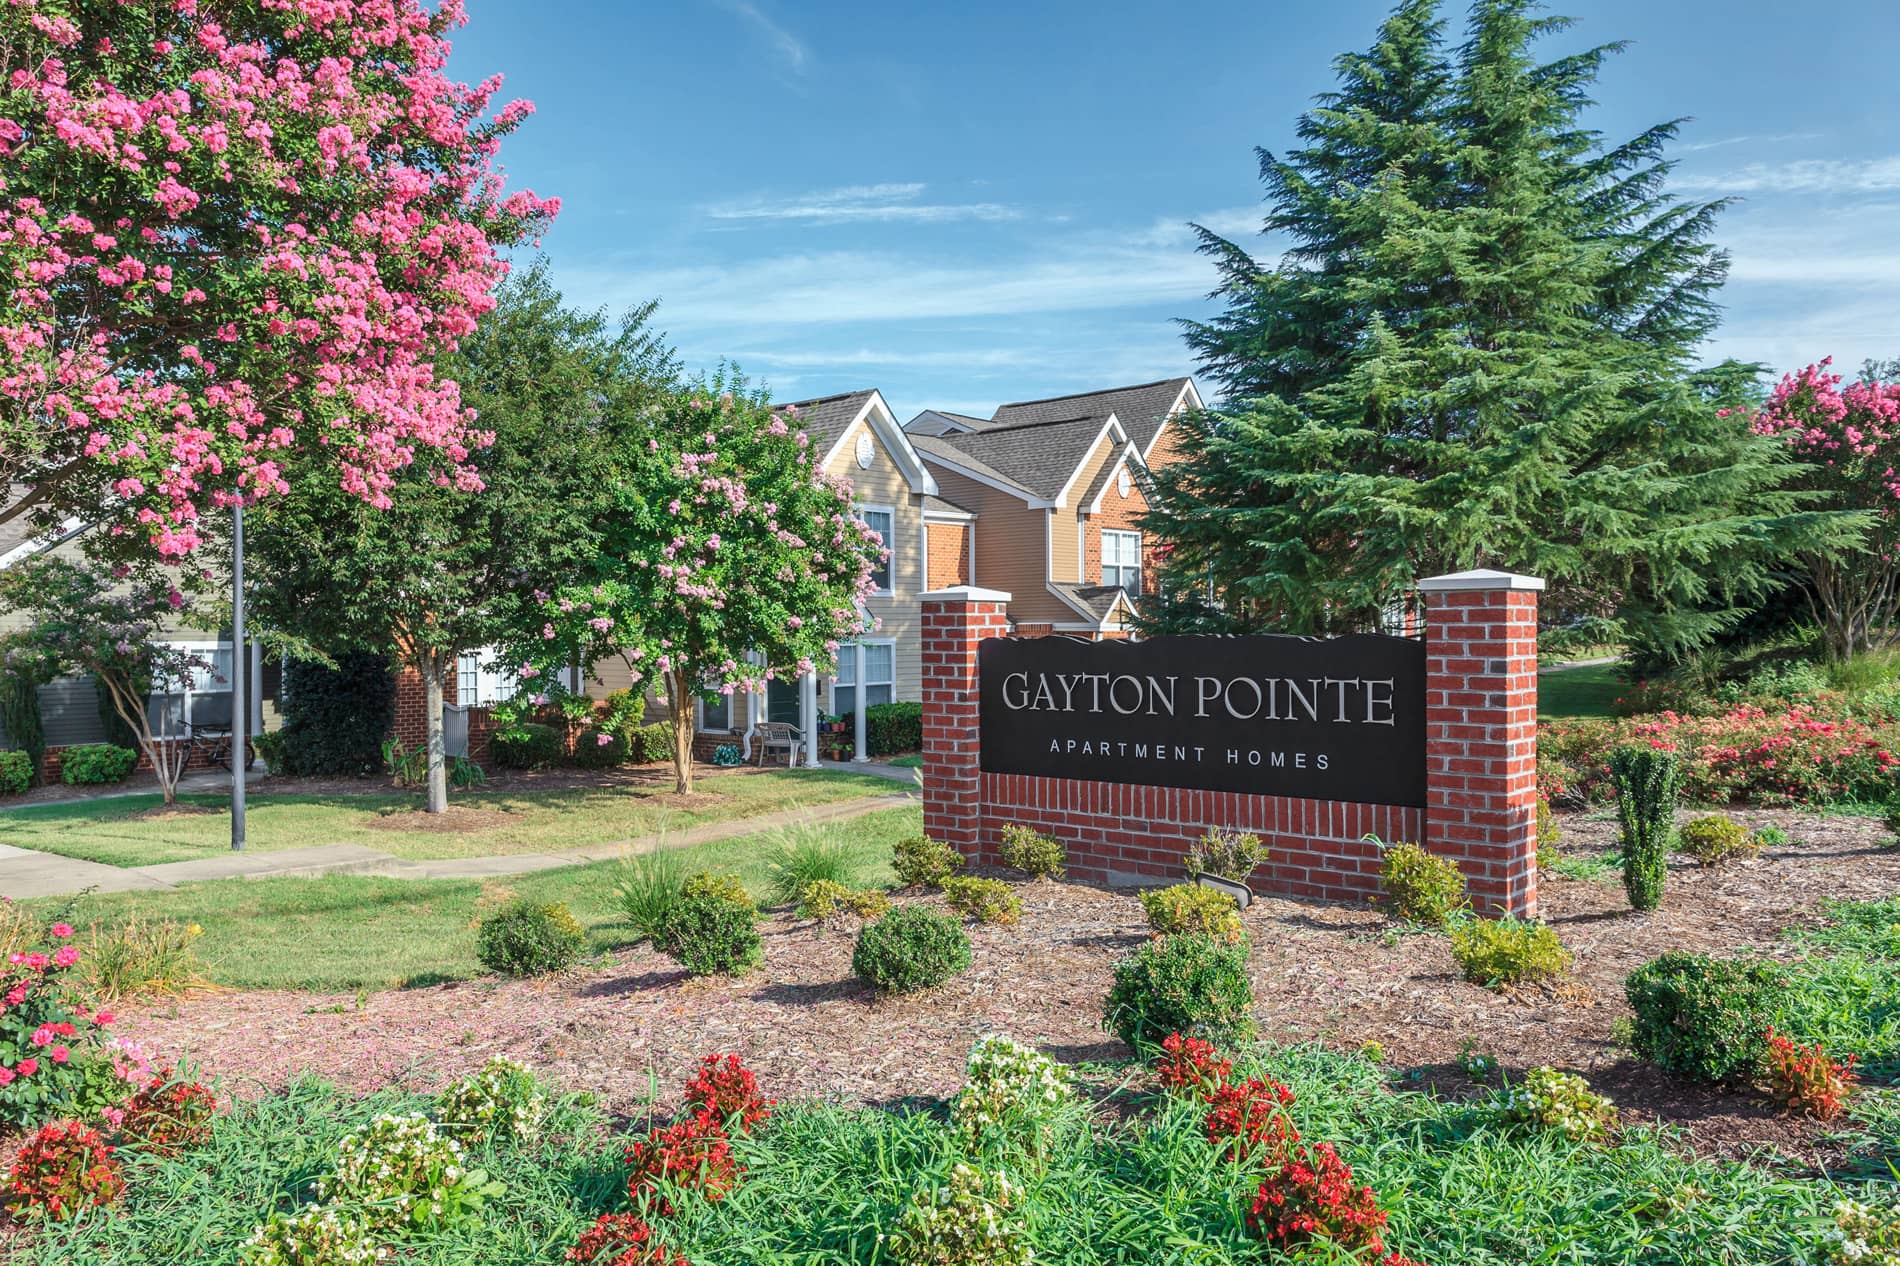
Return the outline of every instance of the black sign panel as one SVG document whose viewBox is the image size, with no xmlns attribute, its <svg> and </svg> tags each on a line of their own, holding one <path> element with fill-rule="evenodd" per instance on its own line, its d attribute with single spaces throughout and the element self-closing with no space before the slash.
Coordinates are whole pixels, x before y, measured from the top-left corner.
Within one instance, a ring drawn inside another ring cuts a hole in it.
<svg viewBox="0 0 1900 1266">
<path fill-rule="evenodd" d="M 1335 640 L 1280 636 L 1162 637 L 1141 641 L 1089 641 L 1060 637 L 986 640 L 979 648 L 981 769 L 991 772 L 1418 807 L 1425 805 L 1425 657 L 1422 641 L 1360 634 Z"/>
</svg>

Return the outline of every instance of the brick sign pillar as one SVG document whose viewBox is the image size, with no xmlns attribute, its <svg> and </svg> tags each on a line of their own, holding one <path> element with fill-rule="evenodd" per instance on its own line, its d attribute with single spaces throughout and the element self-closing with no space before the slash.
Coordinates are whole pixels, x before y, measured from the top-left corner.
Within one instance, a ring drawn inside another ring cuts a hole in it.
<svg viewBox="0 0 1900 1266">
<path fill-rule="evenodd" d="M 983 639 L 1006 636 L 1008 593 L 969 586 L 958 586 L 923 593 L 922 671 L 924 680 L 923 769 L 925 792 L 924 828 L 926 835 L 972 857 L 977 853 L 982 814 L 978 724 L 979 693 L 978 648 Z"/>
<path fill-rule="evenodd" d="M 1537 594 L 1546 587 L 1541 579 L 1486 569 L 1424 579 L 1417 586 L 1424 597 L 1427 665 L 1427 787 L 1426 844 L 1432 851 L 1455 859 L 1465 873 L 1474 904 L 1481 912 L 1529 917 L 1536 913 L 1536 806 Z"/>
</svg>

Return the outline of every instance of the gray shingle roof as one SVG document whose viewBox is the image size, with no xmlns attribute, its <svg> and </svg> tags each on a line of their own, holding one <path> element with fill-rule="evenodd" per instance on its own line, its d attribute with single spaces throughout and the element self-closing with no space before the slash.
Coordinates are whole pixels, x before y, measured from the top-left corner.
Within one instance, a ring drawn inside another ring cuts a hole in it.
<svg viewBox="0 0 1900 1266">
<path fill-rule="evenodd" d="M 1003 472 L 994 468 L 980 458 L 951 443 L 950 437 L 912 434 L 910 439 L 922 458 L 927 461 L 933 458 L 952 462 L 987 478 L 1031 496 L 1036 495 L 1034 491 Z"/>
<path fill-rule="evenodd" d="M 1013 426 L 1075 417 L 1079 415 L 1116 416 L 1139 451 L 1145 453 L 1160 430 L 1169 410 L 1190 380 L 1184 376 L 1140 385 L 1004 405 L 997 409 L 991 423 L 993 427 Z"/>
<path fill-rule="evenodd" d="M 911 434 L 940 435 L 956 429 L 945 424 L 945 419 L 971 430 L 982 430 L 994 425 L 990 420 L 943 410 L 923 410 L 906 424 L 904 429 Z"/>
<path fill-rule="evenodd" d="M 1049 586 L 1086 610 L 1093 612 L 1098 621 L 1106 620 L 1113 611 L 1119 599 L 1125 596 L 1125 592 L 1120 586 L 1101 586 L 1069 584 L 1051 581 Z"/>
<path fill-rule="evenodd" d="M 1019 425 L 998 425 L 981 432 L 948 434 L 936 437 L 915 437 L 920 451 L 967 464 L 973 460 L 982 462 L 1014 484 L 1043 499 L 1053 501 L 1094 446 L 1107 421 L 1107 414 L 1071 416 Z"/>
<path fill-rule="evenodd" d="M 773 409 L 782 414 L 791 409 L 797 409 L 796 427 L 804 429 L 811 437 L 813 445 L 822 453 L 830 449 L 863 409 L 874 391 L 866 390 L 777 405 Z"/>
<path fill-rule="evenodd" d="M 935 513 L 947 513 L 975 515 L 975 511 L 942 497 L 936 496 L 924 496 L 923 501 L 923 509 L 926 514 Z"/>
</svg>

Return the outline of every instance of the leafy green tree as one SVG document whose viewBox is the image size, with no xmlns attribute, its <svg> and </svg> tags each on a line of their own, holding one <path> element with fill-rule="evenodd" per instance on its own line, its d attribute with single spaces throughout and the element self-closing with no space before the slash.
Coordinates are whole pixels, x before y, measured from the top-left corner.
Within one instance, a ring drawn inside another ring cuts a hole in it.
<svg viewBox="0 0 1900 1266">
<path fill-rule="evenodd" d="M 1568 25 L 1529 0 L 1478 0 L 1463 45 L 1447 48 L 1439 0 L 1408 0 L 1393 11 L 1370 50 L 1337 59 L 1339 86 L 1299 120 L 1300 145 L 1284 157 L 1260 151 L 1269 232 L 1291 240 L 1284 256 L 1268 262 L 1202 228 L 1201 247 L 1221 269 L 1224 311 L 1187 327 L 1187 340 L 1226 395 L 1224 408 L 1185 420 L 1184 461 L 1161 471 L 1149 529 L 1174 542 L 1166 567 L 1174 594 L 1215 597 L 1158 604 L 1158 625 L 1332 633 L 1377 625 L 1424 575 L 1485 565 L 1551 578 L 1553 611 L 1581 638 L 1624 637 L 1681 653 L 1737 620 L 1796 541 L 1825 549 L 1854 530 L 1783 489 L 1794 463 L 1722 409 L 1746 401 L 1757 371 L 1732 363 L 1698 371 L 1694 352 L 1717 321 L 1716 295 L 1728 263 L 1709 238 L 1722 203 L 1685 203 L 1665 191 L 1674 121 L 1612 146 L 1584 125 L 1590 89 L 1613 44 L 1539 63 L 1535 46 Z"/>
<path fill-rule="evenodd" d="M 542 597 L 540 634 L 525 650 L 543 672 L 559 666 L 577 649 L 589 663 L 618 654 L 637 682 L 657 676 L 669 696 L 677 790 L 692 790 L 693 701 L 704 693 L 763 688 L 766 680 L 834 667 L 838 647 L 871 627 L 863 601 L 875 589 L 871 569 L 883 546 L 853 511 L 849 485 L 823 473 L 820 456 L 792 410 L 776 413 L 737 382 L 715 379 L 675 392 L 621 436 L 596 556 L 574 584 L 554 585 Z"/>
<path fill-rule="evenodd" d="M 260 504 L 247 525 L 248 557 L 258 580 L 252 601 L 255 618 L 304 653 L 325 658 L 352 648 L 382 653 L 419 674 L 426 696 L 429 812 L 440 812 L 448 800 L 441 717 L 445 682 L 462 651 L 515 639 L 533 604 L 532 586 L 546 577 L 573 574 L 594 558 L 610 433 L 638 414 L 645 400 L 676 377 L 678 369 L 662 338 L 648 327 L 653 304 L 633 311 L 617 326 L 601 313 L 571 310 L 539 263 L 500 287 L 497 307 L 441 366 L 492 438 L 467 458 L 480 482 L 452 479 L 419 463 L 396 472 L 402 493 L 380 511 L 342 488 L 306 482 Z"/>
</svg>

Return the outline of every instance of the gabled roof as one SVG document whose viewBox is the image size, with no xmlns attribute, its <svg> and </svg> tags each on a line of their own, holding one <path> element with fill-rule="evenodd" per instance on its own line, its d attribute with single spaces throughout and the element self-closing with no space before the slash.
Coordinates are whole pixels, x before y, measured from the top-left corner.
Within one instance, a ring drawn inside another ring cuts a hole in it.
<svg viewBox="0 0 1900 1266">
<path fill-rule="evenodd" d="M 904 425 L 909 433 L 933 436 L 963 431 L 980 431 L 993 425 L 990 420 L 944 410 L 924 410 Z"/>
<path fill-rule="evenodd" d="M 1096 448 L 1103 435 L 1118 424 L 1111 414 L 1072 415 L 1018 425 L 994 425 L 983 431 L 955 432 L 933 437 L 913 437 L 922 452 L 954 465 L 976 463 L 1036 499 L 1053 504 L 1062 502 L 1082 463 Z"/>
<path fill-rule="evenodd" d="M 796 415 L 787 422 L 806 432 L 825 466 L 829 464 L 856 423 L 863 418 L 881 439 L 914 492 L 934 496 L 939 490 L 917 451 L 876 388 L 775 405 L 775 413 Z"/>
<path fill-rule="evenodd" d="M 1008 404 L 998 407 L 990 424 L 993 428 L 1023 425 L 1085 415 L 1104 416 L 1114 414 L 1140 453 L 1146 456 L 1171 412 L 1186 393 L 1191 407 L 1200 401 L 1187 376 L 1132 386 Z"/>
<path fill-rule="evenodd" d="M 1099 625 L 1105 626 L 1118 606 L 1126 605 L 1132 612 L 1133 604 L 1125 590 L 1118 586 L 1082 585 L 1051 581 L 1047 583 L 1049 589 L 1080 613 L 1091 616 Z"/>
<path fill-rule="evenodd" d="M 809 434 L 813 444 L 820 452 L 828 452 L 857 419 L 876 393 L 874 388 L 773 406 L 776 412 L 797 411 L 797 426 Z"/>
</svg>

